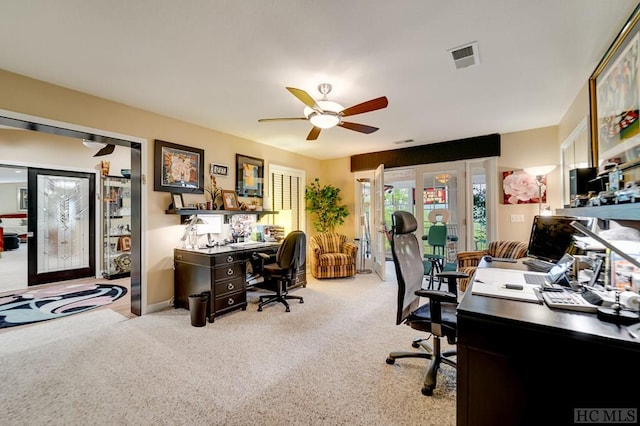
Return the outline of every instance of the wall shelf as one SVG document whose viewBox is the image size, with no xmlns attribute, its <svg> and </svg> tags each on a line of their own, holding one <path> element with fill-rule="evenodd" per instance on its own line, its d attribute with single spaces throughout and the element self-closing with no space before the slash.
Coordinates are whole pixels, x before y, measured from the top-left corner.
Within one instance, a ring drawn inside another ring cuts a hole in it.
<svg viewBox="0 0 640 426">
<path fill-rule="evenodd" d="M 183 223 L 192 215 L 218 215 L 223 216 L 226 223 L 229 216 L 239 215 L 257 215 L 258 219 L 265 215 L 272 214 L 278 214 L 278 211 L 268 211 L 232 210 L 190 210 L 184 209 L 179 211 L 173 210 L 166 210 L 165 213 L 170 214 L 180 215 L 181 219 L 181 223 Z"/>
<path fill-rule="evenodd" d="M 587 207 L 565 208 L 556 210 L 556 214 L 561 215 L 585 217 L 591 217 L 608 220 L 636 220 L 640 221 L 640 203 L 628 203 L 624 204 L 617 204 L 601 206 Z"/>
</svg>

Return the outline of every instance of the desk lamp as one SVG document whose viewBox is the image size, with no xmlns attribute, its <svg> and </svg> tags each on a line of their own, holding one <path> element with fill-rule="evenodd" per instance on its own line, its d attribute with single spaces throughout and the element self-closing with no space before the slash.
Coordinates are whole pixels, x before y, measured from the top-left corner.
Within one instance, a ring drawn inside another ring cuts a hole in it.
<svg viewBox="0 0 640 426">
<path fill-rule="evenodd" d="M 196 225 L 204 223 L 204 221 L 194 214 L 187 219 L 185 231 L 180 241 L 182 242 L 184 248 L 197 248 L 197 240 Z M 187 239 L 189 240 L 187 243 Z"/>
<path fill-rule="evenodd" d="M 598 318 L 604 321 L 627 325 L 640 322 L 640 316 L 634 312 L 622 309 L 620 302 L 620 290 L 616 288 L 616 294 L 615 303 L 610 307 L 598 307 Z M 617 254 L 629 262 L 636 267 L 640 269 L 640 262 L 620 249 L 614 246 L 602 238 L 585 226 L 577 221 L 572 221 L 571 226 L 586 235 L 592 238 L 613 252 Z"/>
<path fill-rule="evenodd" d="M 544 176 L 554 170 L 556 166 L 554 165 L 549 165 L 545 166 L 529 167 L 523 169 L 527 174 L 535 176 L 539 194 L 538 198 L 539 210 L 539 215 L 543 214 L 542 213 L 542 189 Z"/>
</svg>

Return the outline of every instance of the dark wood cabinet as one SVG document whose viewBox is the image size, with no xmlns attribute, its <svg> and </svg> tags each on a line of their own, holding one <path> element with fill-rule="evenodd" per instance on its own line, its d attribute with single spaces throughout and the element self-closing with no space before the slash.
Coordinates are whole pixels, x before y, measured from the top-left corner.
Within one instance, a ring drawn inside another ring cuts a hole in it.
<svg viewBox="0 0 640 426">
<path fill-rule="evenodd" d="M 232 310 L 239 309 L 246 309 L 246 296 L 245 267 L 246 253 L 242 251 L 230 251 L 225 253 L 215 254 L 208 253 L 204 250 L 174 249 L 174 307 L 189 309 L 188 296 L 194 294 L 209 292 L 209 301 L 207 307 L 207 316 L 210 322 L 214 322 L 215 317 Z"/>
<path fill-rule="evenodd" d="M 252 278 L 260 275 L 262 265 L 275 261 L 275 257 L 279 244 L 271 244 L 255 248 L 239 249 L 233 249 L 225 247 L 219 247 L 207 249 L 174 249 L 174 307 L 189 309 L 189 295 L 209 292 L 209 302 L 207 306 L 207 315 L 209 322 L 213 322 L 216 316 L 238 309 L 245 310 L 247 305 L 246 294 L 247 287 L 255 285 L 260 287 L 269 288 L 274 284 L 259 280 L 253 281 Z M 289 288 L 306 286 L 306 269 L 304 264 L 298 271 L 297 279 Z M 256 253 L 266 253 L 270 255 L 270 260 L 264 259 Z"/>
</svg>

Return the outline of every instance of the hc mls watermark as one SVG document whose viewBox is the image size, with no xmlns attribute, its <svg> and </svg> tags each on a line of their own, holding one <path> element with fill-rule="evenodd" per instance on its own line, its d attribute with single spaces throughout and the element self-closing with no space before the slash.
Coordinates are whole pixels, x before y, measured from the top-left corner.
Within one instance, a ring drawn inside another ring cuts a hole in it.
<svg viewBox="0 0 640 426">
<path fill-rule="evenodd" d="M 574 423 L 589 424 L 597 423 L 598 424 L 636 424 L 638 420 L 637 412 L 637 408 L 574 408 Z"/>
</svg>

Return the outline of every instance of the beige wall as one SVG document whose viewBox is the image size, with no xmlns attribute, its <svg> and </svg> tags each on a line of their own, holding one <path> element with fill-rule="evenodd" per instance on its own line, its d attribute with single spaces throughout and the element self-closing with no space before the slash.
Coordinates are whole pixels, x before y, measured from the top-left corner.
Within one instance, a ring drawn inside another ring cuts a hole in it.
<svg viewBox="0 0 640 426">
<path fill-rule="evenodd" d="M 345 220 L 344 224 L 336 228 L 336 232 L 342 233 L 346 235 L 351 239 L 356 237 L 355 232 L 355 214 L 356 210 L 355 201 L 355 195 L 354 174 L 350 172 L 350 158 L 344 158 L 329 160 L 325 160 L 321 162 L 321 173 L 324 178 L 321 178 L 321 184 L 330 184 L 341 189 L 340 194 L 342 198 L 342 204 L 346 205 L 350 214 Z M 310 225 L 309 226 L 309 231 L 315 233 Z"/>
<path fill-rule="evenodd" d="M 164 214 L 170 201 L 169 193 L 153 191 L 153 139 L 159 139 L 205 150 L 205 164 L 213 162 L 230 166 L 231 170 L 229 177 L 218 179 L 218 186 L 227 189 L 234 189 L 235 154 L 239 153 L 264 159 L 266 168 L 271 161 L 280 165 L 306 171 L 308 181 L 317 176 L 324 180 L 322 162 L 307 157 L 144 111 L 0 70 L 0 109 L 145 139 L 144 145 L 147 168 L 143 172 L 146 176 L 146 182 L 142 186 L 147 198 L 146 227 L 143 231 L 143 247 L 146 241 L 146 287 L 143 277 L 143 289 L 146 293 L 146 305 L 161 305 L 173 297 L 173 273 L 172 269 L 173 249 L 177 244 L 182 233 L 178 216 Z M 56 155 L 44 155 L 36 161 L 42 165 L 51 166 L 79 163 L 83 164 L 88 160 L 95 164 L 93 153 L 80 145 L 69 150 L 56 145 Z M 20 144 L 2 144 L 0 148 L 0 158 L 4 161 L 13 161 L 12 156 L 23 159 L 26 154 Z M 43 154 L 39 149 L 24 147 L 29 156 Z M 185 203 L 193 202 L 199 197 L 192 195 L 185 195 Z"/>
<path fill-rule="evenodd" d="M 504 134 L 501 137 L 501 155 L 498 161 L 498 169 L 500 186 L 499 190 L 498 221 L 498 240 L 511 240 L 528 241 L 533 217 L 538 214 L 538 204 L 523 204 L 511 205 L 502 203 L 502 171 L 517 170 L 529 167 L 547 165 L 557 165 L 556 169 L 547 176 L 547 204 L 553 209 L 561 207 L 560 162 L 560 153 L 558 141 L 558 130 L 557 126 L 538 129 Z M 510 222 L 513 214 L 518 215 L 524 215 L 524 222 Z"/>
<path fill-rule="evenodd" d="M 584 118 L 589 116 L 589 101 L 588 82 L 585 82 L 585 84 L 580 91 L 563 117 L 558 125 L 558 138 L 559 144 L 560 146 L 576 127 Z"/>
</svg>

